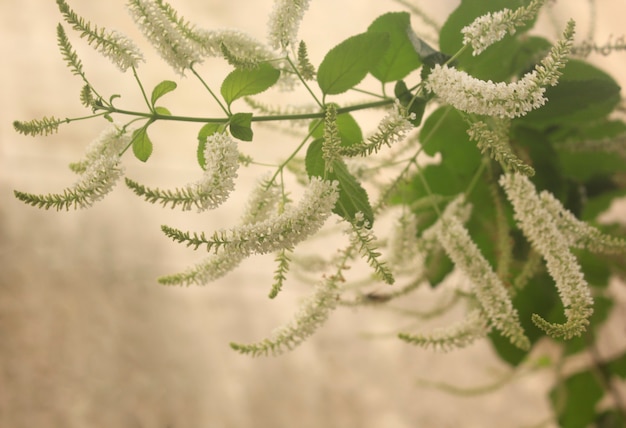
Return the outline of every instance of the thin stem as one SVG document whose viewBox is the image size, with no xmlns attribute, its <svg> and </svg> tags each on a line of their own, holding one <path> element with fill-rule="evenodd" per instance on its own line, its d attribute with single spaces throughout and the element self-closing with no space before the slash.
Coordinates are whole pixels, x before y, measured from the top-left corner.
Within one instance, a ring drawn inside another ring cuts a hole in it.
<svg viewBox="0 0 626 428">
<path fill-rule="evenodd" d="M 324 106 L 320 101 L 312 90 L 306 82 L 289 56 L 288 54 L 286 57 L 285 57 L 295 73 L 298 77 L 304 86 L 313 98 L 320 108 L 324 109 Z"/>
<path fill-rule="evenodd" d="M 135 67 L 133 65 L 132 69 L 134 77 L 138 84 L 142 93 L 144 99 L 147 105 L 151 112 L 153 111 L 153 108 L 148 98 L 144 88 L 139 78 Z"/>
<path fill-rule="evenodd" d="M 207 123 L 224 123 L 228 122 L 228 118 L 219 118 L 197 117 L 186 116 L 164 115 L 155 112 L 150 113 L 119 109 L 115 107 L 106 108 L 106 113 L 111 114 L 115 113 L 148 118 L 156 120 Z M 284 121 L 287 120 L 296 120 L 324 118 L 324 112 L 316 113 L 292 114 L 269 116 L 253 116 L 251 120 L 255 122 Z M 337 109 L 337 114 L 345 113 L 388 105 L 393 103 L 393 99 L 389 98 L 381 101 L 360 104 Z"/>
<path fill-rule="evenodd" d="M 192 65 L 190 69 L 192 72 L 199 80 L 205 88 L 207 90 L 217 103 L 227 116 L 231 115 L 230 111 L 224 106 L 220 100 L 216 95 L 211 89 L 202 77 L 197 72 Z"/>
</svg>

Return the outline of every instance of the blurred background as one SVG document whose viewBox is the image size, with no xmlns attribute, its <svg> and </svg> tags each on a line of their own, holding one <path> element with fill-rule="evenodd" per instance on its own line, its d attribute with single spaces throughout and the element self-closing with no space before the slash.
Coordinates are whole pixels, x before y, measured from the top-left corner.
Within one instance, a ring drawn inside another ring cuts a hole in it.
<svg viewBox="0 0 626 428">
<path fill-rule="evenodd" d="M 252 358 L 236 354 L 228 345 L 232 340 L 245 343 L 260 340 L 294 315 L 298 301 L 311 290 L 293 278 L 275 301 L 267 300 L 274 267 L 271 256 L 247 260 L 239 270 L 203 288 L 167 288 L 156 283 L 157 276 L 178 272 L 203 257 L 170 241 L 159 232 L 161 223 L 190 230 L 212 230 L 233 224 L 259 171 L 241 169 L 234 198 L 217 211 L 203 214 L 173 212 L 143 202 L 121 185 L 101 203 L 86 211 L 48 212 L 24 205 L 13 197 L 13 189 L 36 193 L 57 192 L 73 183 L 74 177 L 66 165 L 80 158 L 86 145 L 99 135 L 105 123 L 99 119 L 62 126 L 58 134 L 46 137 L 22 137 L 13 131 L 11 122 L 45 116 L 72 117 L 87 114 L 77 98 L 82 84 L 66 67 L 56 47 L 55 29 L 60 17 L 54 0 L 1 0 L 0 5 L 0 44 L 3 63 L 0 73 L 0 427 L 170 427 L 472 427 L 531 426 L 550 416 L 546 393 L 552 379 L 548 372 L 535 372 L 493 393 L 470 397 L 454 395 L 419 384 L 419 379 L 471 387 L 489 384 L 508 372 L 485 342 L 444 355 L 407 346 L 388 334 L 404 327 L 391 313 L 369 309 L 339 309 L 313 338 L 294 351 L 278 358 Z M 92 23 L 123 32 L 138 41 L 148 60 L 138 70 L 147 89 L 165 79 L 178 80 L 180 88 L 162 101 L 177 114 L 209 115 L 218 112 L 194 79 L 177 76 L 155 54 L 132 23 L 122 1 L 71 0 L 69 5 Z M 404 8 L 395 1 L 314 0 L 302 24 L 299 36 L 307 42 L 312 63 L 318 64 L 327 50 L 345 38 L 363 31 L 380 13 Z M 168 188 L 198 179 L 195 157 L 197 126 L 158 124 L 150 129 L 156 152 L 145 166 L 129 156 L 124 159 L 128 176 L 148 185 Z M 171 0 L 171 4 L 187 19 L 205 28 L 237 28 L 264 40 L 272 1 Z M 119 72 L 67 29 L 93 84 L 103 93 L 123 95 L 117 104 L 131 108 L 143 102 L 130 75 Z M 595 31 L 599 43 L 623 34 L 624 0 L 599 0 Z M 271 159 L 278 144 L 291 144 L 288 136 L 255 126 L 256 139 L 245 148 L 260 160 Z M 570 0 L 554 5 L 560 23 L 572 16 L 580 19 L 581 36 L 589 26 L 588 0 Z M 607 57 L 592 57 L 625 84 L 626 52 L 619 52 Z M 454 0 L 431 2 L 415 0 L 440 24 L 458 2 Z M 209 60 L 200 70 L 215 89 L 229 70 L 221 60 Z M 440 297 L 428 290 L 420 290 L 415 299 L 418 311 Z M 606 332 L 607 341 L 624 341 L 624 328 Z M 543 16 L 544 31 L 552 36 L 549 17 Z"/>
</svg>

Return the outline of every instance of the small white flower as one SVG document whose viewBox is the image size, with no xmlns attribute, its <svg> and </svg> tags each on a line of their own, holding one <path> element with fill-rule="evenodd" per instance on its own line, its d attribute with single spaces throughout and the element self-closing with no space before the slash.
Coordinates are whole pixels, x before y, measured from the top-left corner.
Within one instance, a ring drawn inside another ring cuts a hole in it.
<svg viewBox="0 0 626 428">
<path fill-rule="evenodd" d="M 268 24 L 269 30 L 269 41 L 271 46 L 275 49 L 280 49 L 285 50 L 288 48 L 293 49 L 297 49 L 298 42 L 297 35 L 300 24 L 305 12 L 309 6 L 309 0 L 275 0 L 274 7 L 270 15 Z"/>
</svg>

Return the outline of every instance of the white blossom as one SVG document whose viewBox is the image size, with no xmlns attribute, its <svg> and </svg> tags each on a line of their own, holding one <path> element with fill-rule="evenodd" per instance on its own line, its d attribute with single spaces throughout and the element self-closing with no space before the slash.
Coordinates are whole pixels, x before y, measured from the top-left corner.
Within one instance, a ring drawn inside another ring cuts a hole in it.
<svg viewBox="0 0 626 428">
<path fill-rule="evenodd" d="M 274 330 L 269 338 L 260 342 L 246 345 L 231 343 L 231 347 L 239 352 L 255 356 L 271 354 L 275 356 L 295 348 L 316 332 L 316 330 L 324 324 L 332 311 L 336 308 L 340 295 L 336 283 L 338 279 L 334 275 L 316 286 L 315 292 L 306 298 L 295 317 L 289 323 Z"/>
<path fill-rule="evenodd" d="M 300 23 L 305 13 L 309 6 L 309 0 L 275 0 L 274 7 L 270 15 L 268 24 L 269 30 L 269 41 L 271 46 L 275 49 L 279 49 L 286 50 L 287 48 L 296 49 L 298 44 L 297 34 L 299 29 Z"/>
<path fill-rule="evenodd" d="M 222 56 L 222 43 L 235 57 L 250 59 L 256 61 L 260 61 L 269 59 L 273 56 L 271 50 L 265 45 L 261 43 L 255 38 L 240 31 L 231 29 L 205 30 L 200 29 L 195 33 L 205 56 L 212 57 Z"/>
<path fill-rule="evenodd" d="M 564 31 L 562 40 L 558 41 L 548 54 L 534 70 L 526 74 L 519 80 L 511 83 L 486 81 L 478 79 L 465 72 L 452 67 L 437 64 L 433 69 L 426 82 L 427 89 L 433 92 L 444 101 L 457 109 L 468 113 L 506 118 L 513 118 L 526 115 L 530 111 L 541 107 L 547 102 L 544 85 L 556 85 L 561 74 L 560 69 L 565 65 L 567 56 L 570 50 L 574 29 L 574 24 L 571 20 Z"/>
<path fill-rule="evenodd" d="M 166 5 L 158 4 L 154 1 L 144 0 L 131 0 L 129 7 L 131 15 L 149 41 L 155 48 L 161 57 L 176 71 L 181 74 L 186 69 L 190 68 L 193 63 L 201 61 L 203 52 L 202 46 L 195 40 L 185 35 L 178 23 L 174 22 L 175 12 Z M 170 12 L 169 16 L 166 11 Z"/>
<path fill-rule="evenodd" d="M 136 68 L 143 59 L 143 55 L 137 46 L 128 38 L 122 34 L 116 31 L 110 31 L 107 35 L 105 39 L 107 43 L 100 46 L 99 51 L 108 58 L 123 72 L 132 67 Z"/>
<path fill-rule="evenodd" d="M 594 252 L 607 253 L 614 253 L 623 252 L 626 248 L 626 241 L 618 238 L 603 234 L 598 229 L 579 219 L 562 205 L 560 201 L 547 191 L 542 191 L 539 195 L 542 205 L 555 221 L 559 231 L 567 241 L 568 246 L 576 248 L 584 248 Z"/>
<path fill-rule="evenodd" d="M 488 13 L 477 18 L 470 24 L 462 29 L 461 32 L 464 36 L 463 41 L 463 45 L 471 45 L 473 49 L 473 55 L 477 55 L 481 53 L 488 47 L 500 40 L 508 33 L 512 35 L 517 27 L 524 25 L 527 21 L 535 17 L 545 0 L 534 0 L 526 7 L 521 7 L 513 11 L 507 8 L 493 13 Z"/>
<path fill-rule="evenodd" d="M 168 285 L 192 284 L 203 285 L 222 277 L 236 268 L 248 256 L 234 247 L 227 247 L 219 250 L 201 262 L 189 268 L 184 272 L 172 275 L 161 277 L 158 282 Z M 241 218 L 241 224 L 253 224 L 269 219 L 276 209 L 276 205 L 280 196 L 278 187 L 269 181 L 267 177 L 263 177 L 257 184 L 251 193 Z"/>
<path fill-rule="evenodd" d="M 459 110 L 474 114 L 513 118 L 523 116 L 529 112 L 544 105 L 547 100 L 544 96 L 545 90 L 538 80 L 536 71 L 529 72 L 521 79 L 512 83 L 485 81 L 476 78 L 463 71 L 450 67 L 437 64 L 433 69 L 426 83 L 428 89 L 436 94 L 447 103 Z"/>
<path fill-rule="evenodd" d="M 526 176 L 515 173 L 502 175 L 500 182 L 513 206 L 515 212 L 514 217 L 524 234 L 535 249 L 544 257 L 549 274 L 554 280 L 564 307 L 567 320 L 564 325 L 552 324 L 535 315 L 533 321 L 553 336 L 569 338 L 579 335 L 584 331 L 589 322 L 588 320 L 593 311 L 592 306 L 593 302 L 589 287 L 582 273 L 580 265 L 568 247 L 572 242 L 560 231 L 556 220 L 550 211 L 546 209 L 534 186 Z"/>
<path fill-rule="evenodd" d="M 522 349 L 530 348 L 530 343 L 524 332 L 519 320 L 518 314 L 512 303 L 510 295 L 504 285 L 480 251 L 461 222 L 447 210 L 439 222 L 438 232 L 441 244 L 453 262 L 468 278 L 472 284 L 472 290 L 475 294 L 483 312 L 493 326 L 497 329 L 515 345 Z"/>
<path fill-rule="evenodd" d="M 199 211 L 216 208 L 227 199 L 230 193 L 234 188 L 234 181 L 237 176 L 237 172 L 239 165 L 237 143 L 231 136 L 225 133 L 215 133 L 207 138 L 207 142 L 204 151 L 204 155 L 206 163 L 205 171 L 201 180 L 188 186 L 189 193 L 194 196 Z"/>
<path fill-rule="evenodd" d="M 431 346 L 434 350 L 446 352 L 452 349 L 459 349 L 469 346 L 477 340 L 486 337 L 489 332 L 490 328 L 487 321 L 482 314 L 480 310 L 473 310 L 468 314 L 466 318 L 450 326 L 438 328 L 429 333 L 415 334 L 410 334 L 400 333 L 399 337 L 403 340 L 426 348 Z"/>
<path fill-rule="evenodd" d="M 130 142 L 130 136 L 113 126 L 103 132 L 103 133 L 87 147 L 84 161 L 80 163 L 82 168 L 78 170 L 80 175 L 79 180 L 71 187 L 70 191 L 81 196 L 78 205 L 82 208 L 88 207 L 108 194 L 123 174 L 120 155 Z"/>
<path fill-rule="evenodd" d="M 288 205 L 283 213 L 252 224 L 244 224 L 229 230 L 218 231 L 213 234 L 213 242 L 221 248 L 235 248 L 245 256 L 252 254 L 264 254 L 285 248 L 292 248 L 319 230 L 330 215 L 338 198 L 338 183 L 323 180 L 316 177 L 312 177 L 300 201 L 296 206 Z"/>
</svg>

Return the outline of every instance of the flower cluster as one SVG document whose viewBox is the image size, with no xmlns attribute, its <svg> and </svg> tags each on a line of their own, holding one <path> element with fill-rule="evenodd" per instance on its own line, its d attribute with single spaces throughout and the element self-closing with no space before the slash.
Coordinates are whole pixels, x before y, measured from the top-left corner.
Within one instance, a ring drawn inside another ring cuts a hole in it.
<svg viewBox="0 0 626 428">
<path fill-rule="evenodd" d="M 204 233 L 200 235 L 183 232 L 166 226 L 162 227 L 163 231 L 174 240 L 197 248 L 206 244 L 207 249 L 235 251 L 245 257 L 254 254 L 264 254 L 283 249 L 290 249 L 319 230 L 330 215 L 339 196 L 338 187 L 338 182 L 325 181 L 317 177 L 312 177 L 298 206 L 289 205 L 285 208 L 284 212 L 253 224 L 244 224 L 231 229 L 216 231 L 208 239 Z"/>
<path fill-rule="evenodd" d="M 367 139 L 370 141 L 341 148 L 341 153 L 347 156 L 368 155 L 381 149 L 383 145 L 390 147 L 394 144 L 403 140 L 414 127 L 410 120 L 416 119 L 415 113 L 408 114 L 405 108 L 396 101 L 392 109 L 380 120 L 376 133 Z"/>
<path fill-rule="evenodd" d="M 112 126 L 101 134 L 99 138 L 94 141 L 88 146 L 84 160 L 71 166 L 72 170 L 80 175 L 79 180 L 71 187 L 65 190 L 63 194 L 35 195 L 16 191 L 15 195 L 21 200 L 32 205 L 47 209 L 53 207 L 59 210 L 73 208 L 86 208 L 92 206 L 94 202 L 101 200 L 104 196 L 110 192 L 123 173 L 120 159 L 120 155 L 130 142 L 131 137 L 128 133 L 121 131 L 116 127 Z"/>
<path fill-rule="evenodd" d="M 275 49 L 279 49 L 286 50 L 287 48 L 296 49 L 298 45 L 297 35 L 301 20 L 309 6 L 309 0 L 275 0 L 273 12 L 272 10 L 268 23 L 269 29 L 269 41 L 271 46 Z"/>
<path fill-rule="evenodd" d="M 459 110 L 469 113 L 507 118 L 513 118 L 523 116 L 529 112 L 542 106 L 546 103 L 544 86 L 557 84 L 561 73 L 559 71 L 565 64 L 573 38 L 574 24 L 571 20 L 565 29 L 562 40 L 555 45 L 537 68 L 523 76 L 520 80 L 511 83 L 486 81 L 481 80 L 455 68 L 437 64 L 433 69 L 426 83 L 427 89 L 433 92 L 446 102 Z"/>
<path fill-rule="evenodd" d="M 461 321 L 450 326 L 438 328 L 431 332 L 426 334 L 414 334 L 400 333 L 398 337 L 407 342 L 424 347 L 431 347 L 435 350 L 446 352 L 453 349 L 458 349 L 466 347 L 478 340 L 486 337 L 489 332 L 490 328 L 480 310 L 473 310 Z"/>
<path fill-rule="evenodd" d="M 464 45 L 471 45 L 473 49 L 473 55 L 479 55 L 488 47 L 500 40 L 508 33 L 512 35 L 517 27 L 521 26 L 537 15 L 545 0 L 534 0 L 526 7 L 521 7 L 513 11 L 506 9 L 492 13 L 488 13 L 477 18 L 470 24 L 461 30 Z"/>
<path fill-rule="evenodd" d="M 234 188 L 234 180 L 237 176 L 239 166 L 237 144 L 231 136 L 225 133 L 215 133 L 208 137 L 203 154 L 206 162 L 205 171 L 202 179 L 181 189 L 166 190 L 147 188 L 127 178 L 126 183 L 137 195 L 142 196 L 150 203 L 160 202 L 164 206 L 171 204 L 172 209 L 179 205 L 185 210 L 189 210 L 195 206 L 200 211 L 216 208 L 224 202 Z"/>
<path fill-rule="evenodd" d="M 547 209 L 545 204 L 537 193 L 535 187 L 526 176 L 516 173 L 510 173 L 502 176 L 500 182 L 513 206 L 515 212 L 514 216 L 521 229 L 534 248 L 544 257 L 549 274 L 555 281 L 562 302 L 565 308 L 566 323 L 561 325 L 549 323 L 537 315 L 533 315 L 533 321 L 551 336 L 569 338 L 580 335 L 585 329 L 589 322 L 589 318 L 593 311 L 592 307 L 593 303 L 589 287 L 583 275 L 579 264 L 569 248 L 571 241 L 559 230 L 560 218 L 553 213 L 553 208 Z"/>
<path fill-rule="evenodd" d="M 531 176 L 535 173 L 533 168 L 525 163 L 514 154 L 509 143 L 509 133 L 510 121 L 507 119 L 493 120 L 493 130 L 485 122 L 479 121 L 474 123 L 468 128 L 467 132 L 471 140 L 477 141 L 477 146 L 482 154 L 487 153 L 504 167 Z"/>
<path fill-rule="evenodd" d="M 512 83 L 484 81 L 471 76 L 465 72 L 452 67 L 444 66 L 437 64 L 433 69 L 427 81 L 427 88 L 436 94 L 446 102 L 459 110 L 469 113 L 492 116 L 513 118 L 522 116 L 535 109 L 539 108 L 545 104 L 547 100 L 544 96 L 545 88 L 541 87 L 537 79 L 537 72 L 533 71 L 527 74 L 520 80 Z"/>
<path fill-rule="evenodd" d="M 530 343 L 524 332 L 519 320 L 518 314 L 512 303 L 511 298 L 504 285 L 480 251 L 459 219 L 450 214 L 456 209 L 453 205 L 452 210 L 446 210 L 439 221 L 438 234 L 441 244 L 453 262 L 469 279 L 472 284 L 472 289 L 476 296 L 482 310 L 492 325 L 496 328 L 516 346 L 522 349 L 530 348 Z M 462 203 L 462 200 L 453 203 Z"/>
<path fill-rule="evenodd" d="M 258 343 L 246 345 L 231 343 L 231 347 L 238 352 L 254 356 L 267 355 L 279 355 L 288 350 L 294 349 L 309 337 L 314 334 L 317 329 L 325 323 L 332 311 L 336 308 L 340 294 L 336 283 L 339 278 L 333 276 L 328 278 L 317 286 L 315 292 L 305 300 L 299 311 L 291 322 L 276 329 L 269 338 Z"/>
<path fill-rule="evenodd" d="M 166 276 L 159 278 L 159 282 L 166 285 L 187 285 L 191 284 L 204 285 L 222 277 L 237 267 L 246 256 L 235 248 L 225 248 L 211 255 L 201 262 L 182 273 Z M 260 181 L 252 192 L 240 221 L 245 225 L 258 223 L 269 219 L 275 211 L 280 195 L 277 187 L 264 178 Z"/>
<path fill-rule="evenodd" d="M 57 0 L 57 4 L 66 22 L 70 24 L 76 31 L 80 32 L 81 36 L 104 56 L 110 59 L 121 71 L 125 71 L 129 68 L 138 66 L 139 62 L 143 61 L 143 55 L 137 47 L 130 39 L 118 32 L 114 31 L 107 31 L 94 27 L 93 29 L 91 23 L 78 15 L 70 7 L 65 0 Z M 64 31 L 59 24 L 58 31 L 63 34 L 59 41 L 62 48 L 69 48 L 69 41 L 65 38 Z"/>
<path fill-rule="evenodd" d="M 201 61 L 203 52 L 202 46 L 182 30 L 191 28 L 180 21 L 171 7 L 161 0 L 154 1 L 146 0 L 131 0 L 128 5 L 130 13 L 146 37 L 157 50 L 160 56 L 176 71 L 182 74 L 184 70 L 190 68 L 193 63 Z"/>
<path fill-rule="evenodd" d="M 215 208 L 225 201 L 230 193 L 234 188 L 234 180 L 237 176 L 237 172 L 239 165 L 237 143 L 231 136 L 225 133 L 216 133 L 208 137 L 204 152 L 206 164 L 202 180 L 190 185 L 190 189 L 196 196 L 199 211 Z"/>
</svg>

